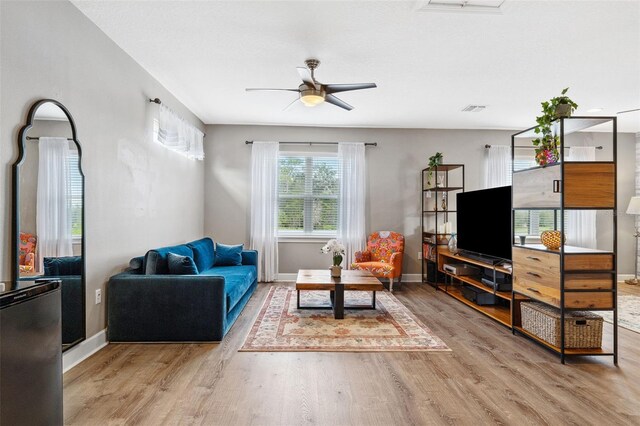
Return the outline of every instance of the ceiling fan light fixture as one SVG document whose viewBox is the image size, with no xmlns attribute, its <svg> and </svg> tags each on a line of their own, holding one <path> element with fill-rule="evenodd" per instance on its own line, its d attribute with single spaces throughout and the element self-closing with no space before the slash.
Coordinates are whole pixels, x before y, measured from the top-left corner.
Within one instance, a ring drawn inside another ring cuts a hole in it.
<svg viewBox="0 0 640 426">
<path fill-rule="evenodd" d="M 310 89 L 308 90 L 304 90 L 300 92 L 300 99 L 303 104 L 308 107 L 313 107 L 318 105 L 324 102 L 325 100 L 324 92 L 319 90 Z"/>
</svg>

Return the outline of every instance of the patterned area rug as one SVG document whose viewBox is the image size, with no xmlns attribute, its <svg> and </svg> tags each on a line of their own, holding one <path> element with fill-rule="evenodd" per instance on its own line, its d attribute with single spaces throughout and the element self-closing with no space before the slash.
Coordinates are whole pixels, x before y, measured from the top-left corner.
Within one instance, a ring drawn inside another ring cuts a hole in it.
<svg viewBox="0 0 640 426">
<path fill-rule="evenodd" d="M 451 351 L 448 347 L 426 327 L 394 296 L 387 292 L 377 292 L 376 310 L 345 310 L 345 319 L 336 321 L 330 308 L 319 310 L 297 310 L 296 305 L 296 289 L 285 287 L 271 287 L 265 302 L 243 346 L 240 351 L 269 352 L 318 351 L 339 352 L 417 351 Z M 324 306 L 329 304 L 329 293 L 325 291 L 302 291 L 301 296 L 302 305 Z M 371 303 L 371 292 L 350 291 L 345 293 L 345 305 L 365 305 Z"/>
<path fill-rule="evenodd" d="M 640 333 L 640 297 L 632 295 L 618 295 L 618 324 L 619 326 L 635 332 Z M 595 312 L 602 316 L 606 322 L 613 323 L 613 312 Z"/>
</svg>

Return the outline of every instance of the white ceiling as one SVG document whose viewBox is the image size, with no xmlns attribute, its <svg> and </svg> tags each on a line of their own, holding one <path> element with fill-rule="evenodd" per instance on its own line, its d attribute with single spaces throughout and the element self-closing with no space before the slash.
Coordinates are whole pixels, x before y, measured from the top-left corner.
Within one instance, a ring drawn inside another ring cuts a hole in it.
<svg viewBox="0 0 640 426">
<path fill-rule="evenodd" d="M 640 107 L 640 1 L 505 1 L 500 14 L 422 12 L 415 10 L 425 1 L 256 1 L 89 1 L 73 0 L 74 4 L 205 123 L 424 128 L 518 129 L 531 126 L 540 108 L 540 102 L 558 94 L 565 86 L 570 86 L 569 94 L 579 105 L 580 115 L 613 115 L 618 111 Z M 295 69 L 311 56 L 322 60 L 315 78 L 324 83 L 376 82 L 379 88 L 339 94 L 342 99 L 356 107 L 351 113 L 327 104 L 308 109 L 299 103 L 286 111 L 281 110 L 297 96 L 287 92 L 244 92 L 246 87 L 296 88 L 300 81 Z M 640 132 L 640 112 L 620 115 L 619 131 Z M 469 103 L 489 106 L 481 113 L 467 113 L 459 111 Z M 586 113 L 590 108 L 604 108 L 600 113 Z"/>
</svg>

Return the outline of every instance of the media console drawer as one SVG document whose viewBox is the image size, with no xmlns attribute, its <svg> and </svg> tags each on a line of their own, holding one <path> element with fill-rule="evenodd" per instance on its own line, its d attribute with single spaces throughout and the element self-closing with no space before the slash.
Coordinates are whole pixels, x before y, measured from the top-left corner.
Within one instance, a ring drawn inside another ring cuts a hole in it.
<svg viewBox="0 0 640 426">
<path fill-rule="evenodd" d="M 518 247 L 513 247 L 513 271 L 514 283 L 519 282 L 523 285 L 527 283 L 553 288 L 559 290 L 560 286 L 560 260 L 557 254 L 545 252 Z"/>
</svg>

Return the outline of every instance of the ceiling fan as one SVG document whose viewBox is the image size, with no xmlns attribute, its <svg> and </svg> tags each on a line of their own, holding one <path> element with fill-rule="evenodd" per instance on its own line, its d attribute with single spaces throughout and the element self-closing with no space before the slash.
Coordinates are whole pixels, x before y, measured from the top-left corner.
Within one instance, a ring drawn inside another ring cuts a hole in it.
<svg viewBox="0 0 640 426">
<path fill-rule="evenodd" d="M 373 88 L 378 86 L 374 83 L 338 84 L 322 84 L 315 79 L 314 72 L 321 62 L 316 59 L 308 59 L 305 61 L 306 67 L 297 67 L 298 72 L 303 82 L 297 89 L 257 88 L 247 88 L 246 91 L 285 91 L 298 92 L 299 97 L 289 104 L 285 109 L 287 109 L 299 100 L 307 107 L 313 107 L 325 102 L 329 103 L 349 111 L 354 107 L 333 95 L 336 93 L 357 90 Z"/>
<path fill-rule="evenodd" d="M 617 112 L 617 114 L 621 114 L 633 112 L 640 111 L 640 108 L 635 108 L 637 109 L 633 109 L 622 111 Z"/>
</svg>

